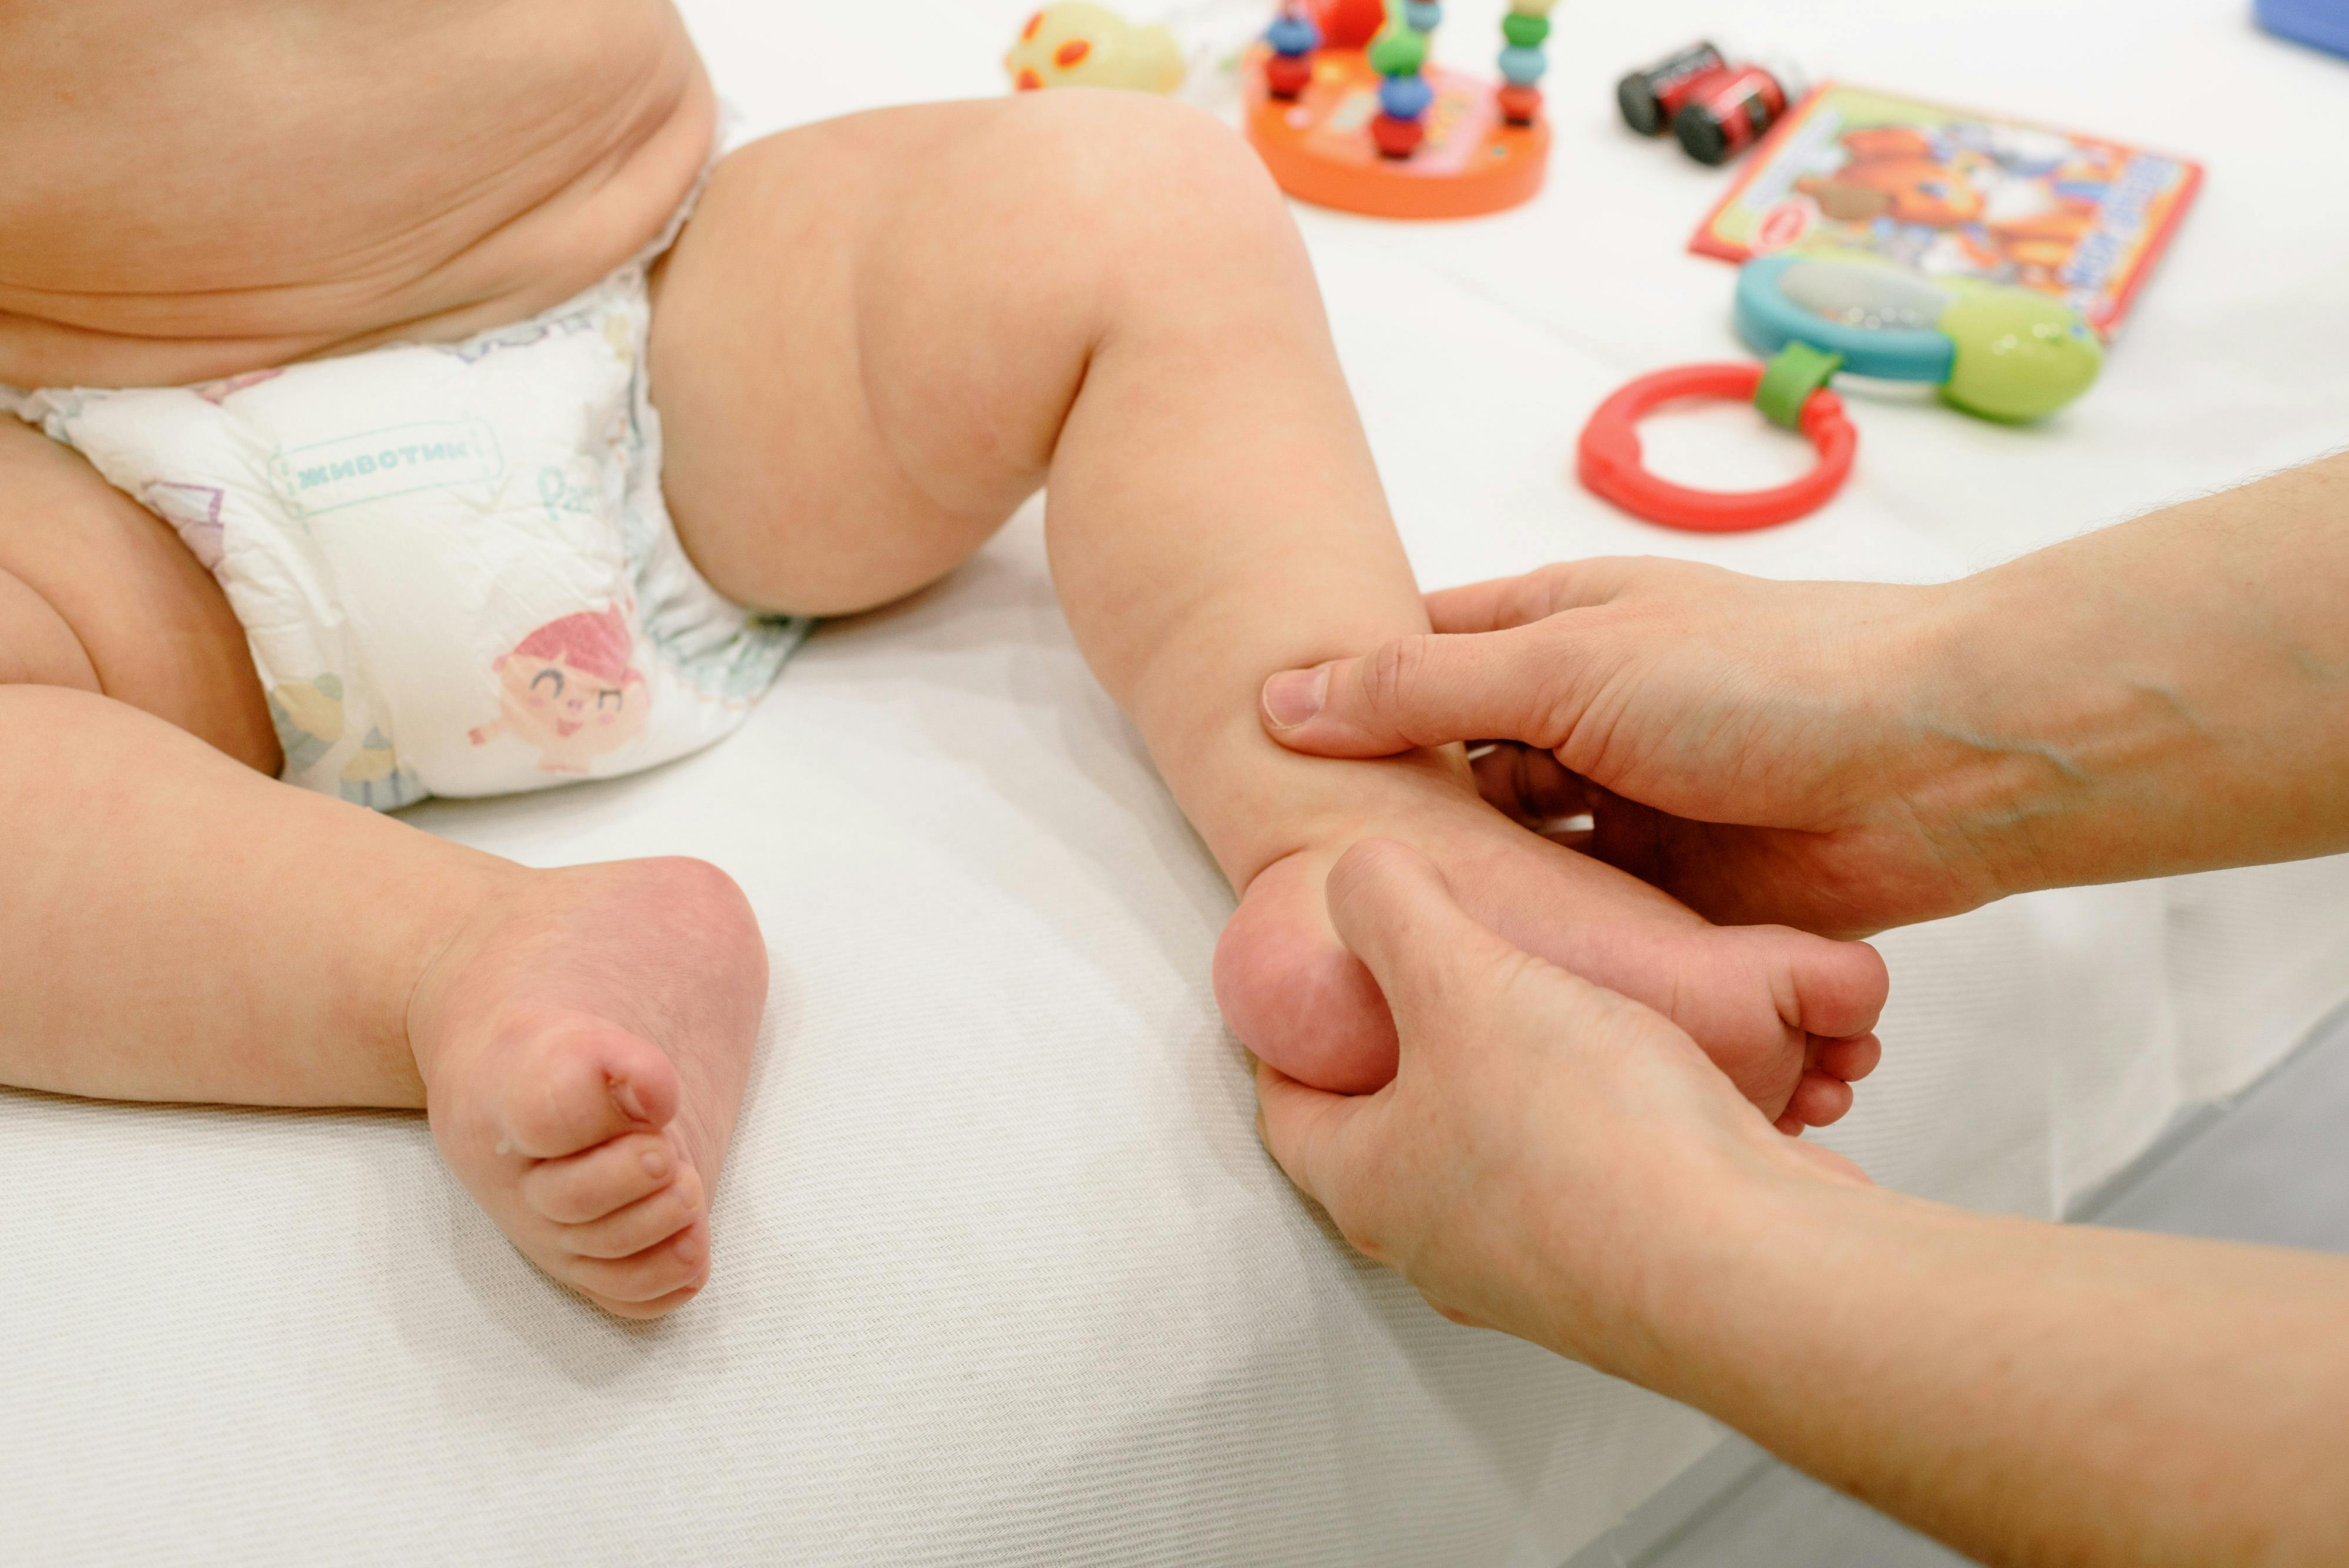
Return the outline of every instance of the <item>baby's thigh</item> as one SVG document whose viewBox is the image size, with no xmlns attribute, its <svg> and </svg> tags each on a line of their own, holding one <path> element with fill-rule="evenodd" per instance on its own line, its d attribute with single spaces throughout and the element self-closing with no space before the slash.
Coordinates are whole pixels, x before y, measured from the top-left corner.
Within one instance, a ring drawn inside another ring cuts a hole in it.
<svg viewBox="0 0 2349 1568">
<path fill-rule="evenodd" d="M 656 272 L 650 372 L 667 447 L 663 486 L 690 556 L 721 592 L 768 609 L 842 613 L 895 598 L 933 580 L 970 554 L 1041 483 L 1104 320 L 1105 281 L 1123 254 L 1098 221 L 1103 203 L 1157 200 L 1133 172 L 1143 150 L 1227 135 L 1205 117 L 1136 93 L 1060 93 L 883 110 L 792 130 L 750 144 L 721 161 L 678 244 Z"/>
<path fill-rule="evenodd" d="M 108 483 L 78 454 L 15 420 L 0 415 L 0 681 L 96 691 L 165 719 L 256 768 L 274 774 L 279 764 L 277 742 L 243 631 L 219 586 L 167 524 Z"/>
<path fill-rule="evenodd" d="M 890 211 L 906 199 L 902 170 L 947 108 L 886 111 L 789 131 L 747 145 L 720 162 L 679 240 L 656 272 L 649 384 L 664 429 L 664 491 L 688 555 L 722 594 L 768 610 L 843 614 L 897 598 L 942 576 L 978 546 L 1035 483 L 972 483 L 912 453 L 892 419 L 911 366 L 890 339 L 889 321 L 905 302 L 874 298 L 872 248 L 891 242 Z M 926 412 L 935 435 L 957 411 L 936 407 Z"/>
</svg>

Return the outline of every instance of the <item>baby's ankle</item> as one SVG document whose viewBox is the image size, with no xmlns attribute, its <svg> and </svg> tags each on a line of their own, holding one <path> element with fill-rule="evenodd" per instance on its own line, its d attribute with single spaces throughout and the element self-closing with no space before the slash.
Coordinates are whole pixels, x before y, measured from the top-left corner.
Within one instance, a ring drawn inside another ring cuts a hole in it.
<svg viewBox="0 0 2349 1568">
<path fill-rule="evenodd" d="M 1432 807 L 1454 808 L 1463 802 L 1481 803 L 1474 776 L 1459 746 L 1368 760 L 1297 759 L 1313 769 L 1284 800 L 1285 809 L 1275 822 L 1256 825 L 1242 855 L 1218 855 L 1231 872 L 1236 891 L 1245 894 L 1260 875 L 1281 861 L 1298 855 L 1319 856 L 1326 865 L 1362 838 L 1391 836 Z"/>
</svg>

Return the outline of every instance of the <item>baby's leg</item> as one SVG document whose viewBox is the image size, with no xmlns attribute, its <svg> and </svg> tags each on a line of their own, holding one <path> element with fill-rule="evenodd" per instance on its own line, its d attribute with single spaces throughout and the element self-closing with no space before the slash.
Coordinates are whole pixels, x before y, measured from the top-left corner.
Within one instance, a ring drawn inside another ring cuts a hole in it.
<svg viewBox="0 0 2349 1568">
<path fill-rule="evenodd" d="M 12 421 L 0 419 L 0 1083 L 92 1097 L 287 1106 L 423 1107 L 455 1172 L 531 1258 L 618 1313 L 650 1316 L 688 1298 L 707 1276 L 706 1198 L 730 1130 L 764 994 L 765 951 L 739 892 L 714 868 L 678 860 L 533 872 L 269 777 L 277 746 L 243 636 L 218 587 L 163 524 L 108 486 L 76 456 Z"/>
<path fill-rule="evenodd" d="M 771 607 L 823 613 L 860 608 L 905 593 L 947 570 L 1047 479 L 1051 566 L 1071 622 L 1096 672 L 1138 724 L 1180 803 L 1246 900 L 1218 958 L 1218 994 L 1247 1043 L 1297 1075 L 1332 1086 L 1371 1087 L 1392 1070 L 1393 1039 L 1376 990 L 1328 929 L 1319 889 L 1345 844 L 1371 832 L 1413 843 L 1463 877 L 1463 898 L 1526 945 L 1674 1012 L 1775 1117 L 1786 1108 L 1824 1036 L 1860 1036 L 1873 1024 L 1884 981 L 1874 953 L 1785 932 L 1720 932 L 1643 886 L 1525 833 L 1480 805 L 1456 750 L 1361 764 L 1294 756 L 1264 737 L 1254 709 L 1262 678 L 1426 627 L 1336 359 L 1308 260 L 1281 200 L 1246 146 L 1206 117 L 1135 94 L 1065 92 L 868 114 L 769 139 L 722 164 L 657 284 L 651 383 L 665 417 L 668 496 L 690 553 L 723 591 Z M 1847 1090 L 1817 1075 L 1797 1116 L 1832 1120 Z"/>
</svg>

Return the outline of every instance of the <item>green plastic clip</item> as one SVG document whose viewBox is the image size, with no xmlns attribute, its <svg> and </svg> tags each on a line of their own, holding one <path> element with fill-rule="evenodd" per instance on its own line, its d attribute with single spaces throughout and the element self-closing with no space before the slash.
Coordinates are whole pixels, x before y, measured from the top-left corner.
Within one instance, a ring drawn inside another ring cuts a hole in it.
<svg viewBox="0 0 2349 1568">
<path fill-rule="evenodd" d="M 1799 430 L 1802 410 L 1811 395 L 1824 386 L 1844 363 L 1842 355 L 1825 351 L 1799 340 L 1790 340 L 1768 363 L 1754 396 L 1755 406 L 1772 421 L 1790 430 Z"/>
</svg>

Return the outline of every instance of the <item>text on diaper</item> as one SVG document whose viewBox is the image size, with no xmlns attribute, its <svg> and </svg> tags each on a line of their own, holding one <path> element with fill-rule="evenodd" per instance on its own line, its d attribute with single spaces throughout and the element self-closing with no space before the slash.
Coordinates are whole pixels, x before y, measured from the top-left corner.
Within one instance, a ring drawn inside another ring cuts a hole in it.
<svg viewBox="0 0 2349 1568">
<path fill-rule="evenodd" d="M 293 510 L 308 516 L 417 491 L 496 481 L 503 468 L 494 432 L 485 421 L 476 419 L 389 427 L 280 452 L 273 456 L 270 466 L 273 483 Z"/>
</svg>

